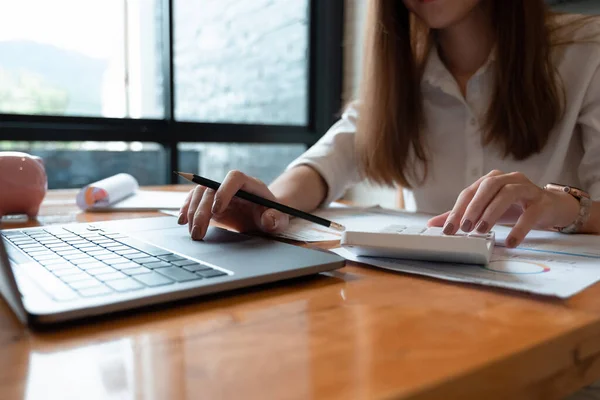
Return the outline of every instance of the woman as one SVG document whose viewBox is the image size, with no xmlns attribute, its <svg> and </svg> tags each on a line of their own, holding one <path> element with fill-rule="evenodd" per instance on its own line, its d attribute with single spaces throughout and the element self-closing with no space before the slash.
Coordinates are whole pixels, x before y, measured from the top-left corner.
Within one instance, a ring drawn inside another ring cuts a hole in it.
<svg viewBox="0 0 600 400">
<path fill-rule="evenodd" d="M 550 13 L 543 0 L 373 0 L 371 4 L 365 45 L 364 72 L 359 101 L 348 108 L 342 117 L 318 143 L 297 160 L 270 186 L 236 171 L 229 173 L 218 192 L 196 186 L 182 207 L 179 224 L 188 224 L 193 239 L 202 240 L 211 218 L 240 231 L 261 229 L 268 232 L 281 231 L 289 224 L 287 215 L 242 201 L 232 196 L 240 188 L 309 212 L 342 195 L 347 186 L 366 178 L 379 184 L 402 185 L 408 209 L 439 214 L 430 220 L 430 225 L 443 226 L 445 234 L 454 234 L 458 230 L 488 232 L 498 221 L 515 223 L 506 245 L 516 247 L 532 228 L 559 227 L 565 232 L 600 233 L 600 24 L 590 19 L 559 17 Z M 563 185 L 581 188 L 591 196 L 591 201 L 582 193 L 567 188 L 562 192 Z M 542 189 L 550 182 L 558 183 L 554 190 Z"/>
</svg>

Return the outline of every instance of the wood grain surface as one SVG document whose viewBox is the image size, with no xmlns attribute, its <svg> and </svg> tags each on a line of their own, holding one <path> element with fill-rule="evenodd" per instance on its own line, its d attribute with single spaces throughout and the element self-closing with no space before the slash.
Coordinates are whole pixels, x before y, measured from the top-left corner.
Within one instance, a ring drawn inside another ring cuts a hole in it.
<svg viewBox="0 0 600 400">
<path fill-rule="evenodd" d="M 567 301 L 525 295 L 513 292 L 382 271 L 351 263 L 335 272 L 161 306 L 79 323 L 48 331 L 33 331 L 20 325 L 4 302 L 0 301 L 0 399 L 354 399 L 557 399 L 600 377 L 600 285 L 593 286 Z M 2 229 L 78 221 L 83 222 L 125 218 L 156 216 L 160 213 L 80 213 L 74 205 L 74 191 L 50 191 L 37 221 L 3 223 Z M 164 190 L 188 190 L 190 186 L 170 186 Z"/>
</svg>

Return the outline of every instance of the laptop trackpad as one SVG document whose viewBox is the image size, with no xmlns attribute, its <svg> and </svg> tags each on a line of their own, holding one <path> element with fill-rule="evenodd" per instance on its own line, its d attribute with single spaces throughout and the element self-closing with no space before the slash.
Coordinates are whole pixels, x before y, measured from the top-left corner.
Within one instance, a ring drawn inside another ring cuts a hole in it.
<svg viewBox="0 0 600 400">
<path fill-rule="evenodd" d="M 203 241 L 192 241 L 187 226 L 175 228 L 136 232 L 132 235 L 161 247 L 190 256 L 212 253 L 219 253 L 245 249 L 255 246 L 266 241 L 257 238 L 210 226 Z"/>
</svg>

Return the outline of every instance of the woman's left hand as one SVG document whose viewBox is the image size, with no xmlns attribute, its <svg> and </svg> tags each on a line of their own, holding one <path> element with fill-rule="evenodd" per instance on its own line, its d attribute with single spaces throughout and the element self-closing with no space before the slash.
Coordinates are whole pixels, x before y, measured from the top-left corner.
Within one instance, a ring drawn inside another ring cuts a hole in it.
<svg viewBox="0 0 600 400">
<path fill-rule="evenodd" d="M 456 233 L 460 229 L 466 232 L 477 231 L 481 233 L 487 233 L 498 223 L 515 223 L 506 241 L 506 246 L 511 248 L 519 245 L 530 231 L 535 228 L 543 229 L 569 225 L 576 219 L 579 211 L 579 203 L 575 198 L 566 193 L 558 193 L 545 190 L 534 184 L 521 172 L 506 173 L 494 170 L 479 179 L 460 193 L 452 210 L 429 220 L 428 226 L 444 226 L 444 233 L 451 235 Z"/>
</svg>

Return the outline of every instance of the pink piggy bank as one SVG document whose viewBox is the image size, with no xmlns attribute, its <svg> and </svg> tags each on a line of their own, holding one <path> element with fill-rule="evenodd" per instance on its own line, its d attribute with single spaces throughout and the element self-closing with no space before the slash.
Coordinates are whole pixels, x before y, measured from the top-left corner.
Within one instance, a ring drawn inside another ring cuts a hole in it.
<svg viewBox="0 0 600 400">
<path fill-rule="evenodd" d="M 42 159 L 25 153 L 15 152 L 0 152 L 0 216 L 12 214 L 26 214 L 32 218 L 38 215 L 39 208 L 47 190 L 47 177 Z"/>
</svg>

